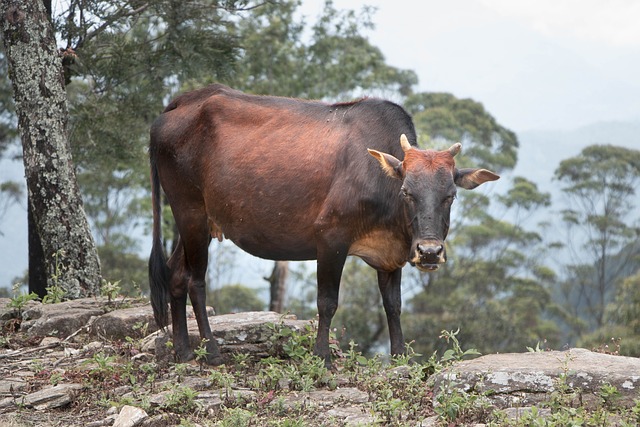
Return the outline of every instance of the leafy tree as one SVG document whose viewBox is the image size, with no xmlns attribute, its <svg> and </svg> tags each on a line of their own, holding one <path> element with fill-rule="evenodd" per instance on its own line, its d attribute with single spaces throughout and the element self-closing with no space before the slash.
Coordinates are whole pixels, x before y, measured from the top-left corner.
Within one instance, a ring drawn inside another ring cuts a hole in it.
<svg viewBox="0 0 640 427">
<path fill-rule="evenodd" d="M 459 99 L 449 93 L 439 93 L 423 92 L 408 96 L 404 104 L 408 111 L 412 114 L 416 127 L 420 132 L 422 145 L 428 146 L 433 140 L 444 139 L 447 143 L 459 141 L 463 143 L 465 160 L 482 166 L 495 171 L 499 171 L 511 169 L 515 166 L 517 159 L 518 140 L 514 132 L 498 124 L 496 120 L 485 110 L 482 104 L 470 99 Z"/>
<path fill-rule="evenodd" d="M 603 348 L 608 347 L 610 351 L 618 351 L 621 355 L 640 357 L 640 272 L 626 278 L 618 289 L 615 299 L 607 305 L 604 317 L 604 325 L 593 332 L 584 336 L 579 340 L 578 345 L 582 347 L 593 348 Z"/>
<path fill-rule="evenodd" d="M 330 99 L 349 97 L 356 90 L 386 89 L 408 93 L 411 87 L 417 83 L 417 77 L 413 71 L 399 69 L 387 65 L 381 51 L 370 43 L 362 32 L 373 28 L 370 9 L 366 8 L 359 14 L 352 10 L 338 11 L 330 0 L 326 0 L 322 14 L 311 28 L 310 40 L 305 42 L 306 22 L 296 22 L 295 13 L 300 4 L 301 0 L 288 0 L 269 4 L 256 10 L 252 18 L 240 21 L 235 34 L 240 41 L 242 48 L 236 71 L 227 82 L 236 88 L 254 93 L 317 99 Z"/>
<path fill-rule="evenodd" d="M 96 250 L 84 212 L 70 156 L 67 135 L 68 112 L 61 71 L 62 67 L 58 54 L 52 28 L 42 1 L 0 1 L 0 26 L 14 93 L 14 97 L 22 139 L 25 169 L 30 205 L 45 259 L 49 267 L 46 285 L 62 287 L 69 298 L 97 294 L 100 283 L 100 268 Z"/>
<path fill-rule="evenodd" d="M 570 311 L 585 322 L 588 329 L 592 330 L 604 326 L 606 305 L 615 297 L 617 283 L 637 269 L 640 248 L 633 244 L 640 235 L 640 218 L 637 214 L 636 186 L 640 181 L 640 150 L 608 145 L 593 145 L 583 149 L 579 155 L 562 161 L 555 172 L 555 178 L 564 184 L 563 191 L 569 203 L 567 208 L 562 211 L 562 218 L 567 230 L 567 246 L 573 263 L 568 266 L 567 277 L 563 284 L 562 291 Z M 584 331 L 576 330 L 577 335 Z"/>
<path fill-rule="evenodd" d="M 241 312 L 252 311 L 261 311 L 265 309 L 265 305 L 261 298 L 257 295 L 257 290 L 240 284 L 235 284 L 231 285 L 227 285 L 215 290 L 211 293 L 214 307 L 217 314 L 221 314 Z"/>
</svg>

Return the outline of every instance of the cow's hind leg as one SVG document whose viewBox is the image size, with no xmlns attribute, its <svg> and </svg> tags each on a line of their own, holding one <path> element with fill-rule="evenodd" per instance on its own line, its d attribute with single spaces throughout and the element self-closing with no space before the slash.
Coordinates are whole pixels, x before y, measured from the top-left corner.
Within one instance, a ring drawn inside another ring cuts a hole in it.
<svg viewBox="0 0 640 427">
<path fill-rule="evenodd" d="M 171 273 L 170 286 L 170 306 L 172 327 L 173 347 L 177 361 L 182 362 L 189 360 L 193 358 L 193 353 L 190 348 L 187 326 L 186 307 L 186 303 L 189 275 L 186 269 L 184 251 L 181 241 L 179 241 L 173 254 L 168 262 Z"/>
<path fill-rule="evenodd" d="M 200 338 L 205 341 L 206 356 L 205 361 L 209 364 L 218 364 L 222 363 L 218 346 L 212 334 L 206 311 L 206 283 L 205 279 L 208 260 L 208 246 L 211 239 L 208 232 L 206 219 L 205 215 L 193 215 L 198 210 L 185 210 L 192 215 L 185 215 L 175 219 L 181 236 L 178 248 L 174 254 L 176 267 L 175 284 L 172 283 L 171 308 L 181 317 L 171 322 L 174 329 L 174 345 L 177 358 L 182 361 L 194 358 L 189 345 L 185 308 L 187 293 L 191 301 L 199 330 Z M 169 264 L 174 265 L 173 257 Z"/>
<path fill-rule="evenodd" d="M 388 324 L 391 348 L 391 355 L 398 355 L 403 353 L 405 349 L 405 345 L 400 321 L 401 307 L 401 280 L 402 270 L 398 269 L 392 272 L 388 272 L 378 271 L 378 283 L 382 298 Z"/>
</svg>

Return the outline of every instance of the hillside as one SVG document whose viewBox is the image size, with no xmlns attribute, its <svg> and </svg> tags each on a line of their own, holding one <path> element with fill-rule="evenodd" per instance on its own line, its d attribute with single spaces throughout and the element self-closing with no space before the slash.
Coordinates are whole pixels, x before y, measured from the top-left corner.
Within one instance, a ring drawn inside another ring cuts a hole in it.
<svg viewBox="0 0 640 427">
<path fill-rule="evenodd" d="M 257 312 L 209 317 L 226 362 L 217 368 L 198 364 L 197 326 L 192 318 L 189 324 L 197 359 L 189 363 L 175 363 L 166 337 L 163 331 L 153 332 L 152 314 L 147 301 L 98 298 L 46 304 L 0 298 L 0 316 L 3 325 L 0 341 L 0 427 L 175 426 L 300 426 L 475 426 L 584 425 L 621 426 L 636 425 L 640 419 L 640 379 L 634 373 L 640 372 L 640 359 L 591 352 L 583 349 L 517 354 L 489 355 L 471 360 L 461 361 L 472 352 L 464 351 L 453 333 L 445 334 L 451 347 L 441 358 L 434 356 L 421 363 L 411 362 L 413 354 L 387 361 L 382 357 L 364 358 L 353 344 L 344 354 L 336 347 L 331 371 L 309 352 L 315 334 L 313 323 L 277 313 Z"/>
</svg>

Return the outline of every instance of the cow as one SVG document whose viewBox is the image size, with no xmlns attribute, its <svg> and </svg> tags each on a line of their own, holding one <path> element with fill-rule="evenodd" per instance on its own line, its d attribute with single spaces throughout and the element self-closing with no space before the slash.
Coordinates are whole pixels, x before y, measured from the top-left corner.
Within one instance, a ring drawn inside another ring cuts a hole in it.
<svg viewBox="0 0 640 427">
<path fill-rule="evenodd" d="M 331 366 L 329 339 L 331 321 L 336 311 L 342 271 L 348 255 L 356 256 L 375 269 L 388 324 L 391 354 L 403 354 L 405 347 L 400 321 L 402 268 L 407 262 L 423 271 L 434 271 L 447 260 L 444 242 L 449 229 L 451 206 L 456 196 L 456 187 L 471 189 L 500 177 L 487 169 L 457 169 L 454 158 L 461 148 L 460 142 L 443 151 L 419 149 L 412 119 L 402 107 L 389 101 L 371 98 L 336 104 L 280 97 L 251 95 L 217 84 L 177 96 L 154 122 L 150 132 L 150 157 L 153 221 L 153 240 L 149 263 L 150 293 L 156 323 L 162 328 L 168 325 L 168 305 L 170 309 L 175 356 L 180 362 L 191 359 L 186 320 L 186 298 L 190 298 L 210 365 L 223 362 L 207 318 L 205 296 L 209 246 L 211 239 L 228 239 L 253 256 L 274 260 L 317 260 L 317 295 L 318 325 L 314 353 Z M 161 190 L 171 208 L 179 236 L 175 249 L 167 261 L 163 250 L 161 232 Z"/>
</svg>

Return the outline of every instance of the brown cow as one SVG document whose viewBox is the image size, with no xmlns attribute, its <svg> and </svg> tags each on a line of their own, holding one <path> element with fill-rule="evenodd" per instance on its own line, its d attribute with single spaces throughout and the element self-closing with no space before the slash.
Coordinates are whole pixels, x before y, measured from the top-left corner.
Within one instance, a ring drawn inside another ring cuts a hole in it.
<svg viewBox="0 0 640 427">
<path fill-rule="evenodd" d="M 207 339 L 208 363 L 221 363 L 218 346 L 212 335 L 205 311 L 205 277 L 208 260 L 208 247 L 212 237 L 230 239 L 242 249 L 258 257 L 275 260 L 317 260 L 319 320 L 315 352 L 330 365 L 329 334 L 330 324 L 337 307 L 341 275 L 347 255 L 357 255 L 377 271 L 378 283 L 387 317 L 392 355 L 404 352 L 404 342 L 400 322 L 401 300 L 400 288 L 402 267 L 407 261 L 423 271 L 433 271 L 446 260 L 444 245 L 449 226 L 450 208 L 456 195 L 456 185 L 468 189 L 500 177 L 484 169 L 456 169 L 454 159 L 461 147 L 459 143 L 444 151 L 416 149 L 416 133 L 410 116 L 397 104 L 377 99 L 365 99 L 347 103 L 333 104 L 276 97 L 248 95 L 217 84 L 176 97 L 151 127 L 150 153 L 153 202 L 153 243 L 149 266 L 152 305 L 157 323 L 163 328 L 168 322 L 167 304 L 171 309 L 174 347 L 178 361 L 193 358 L 188 341 L 185 310 L 187 294 L 192 302 L 202 339 Z M 160 185 L 171 207 L 180 237 L 175 250 L 167 262 L 161 245 Z"/>
</svg>

